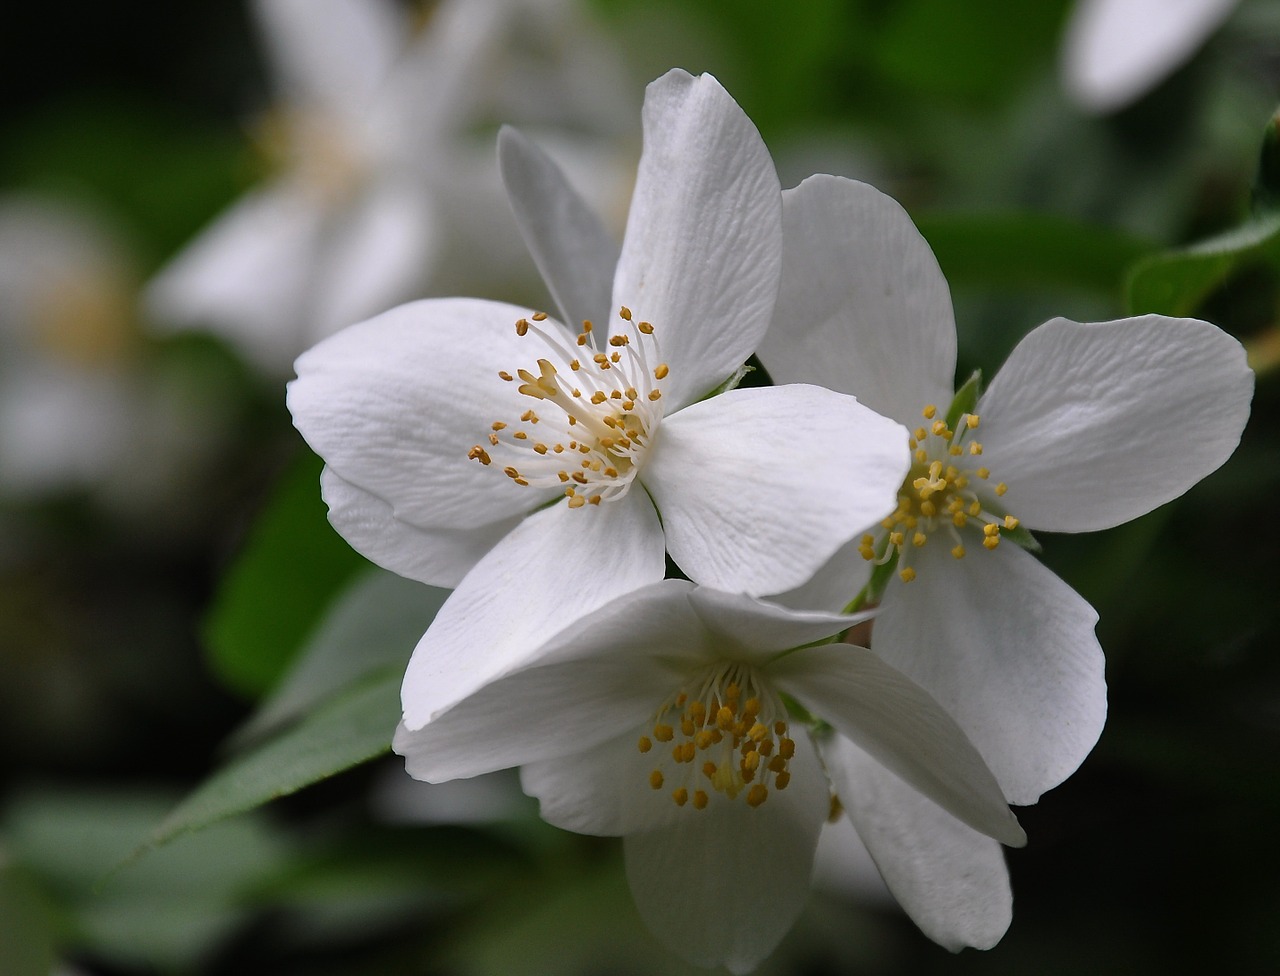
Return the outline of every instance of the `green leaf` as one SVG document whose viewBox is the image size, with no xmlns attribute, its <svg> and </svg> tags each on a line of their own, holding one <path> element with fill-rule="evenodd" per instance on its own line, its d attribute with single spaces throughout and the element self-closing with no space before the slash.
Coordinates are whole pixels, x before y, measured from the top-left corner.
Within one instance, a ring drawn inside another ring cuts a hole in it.
<svg viewBox="0 0 1280 976">
<path fill-rule="evenodd" d="M 110 873 L 173 803 L 162 794 L 82 789 L 22 792 L 10 804 L 5 814 L 4 833 L 8 856 L 27 875 L 37 880 L 59 912 L 65 951 L 90 954 L 134 969 L 188 971 L 248 918 L 253 893 L 268 880 L 295 870 L 293 847 L 286 836 L 253 817 L 225 823 L 199 835 L 186 837 L 124 872 Z M 0 973 L 14 972 L 7 960 L 0 952 Z M 0 921 L 8 917 L 7 907 L 0 907 Z"/>
<path fill-rule="evenodd" d="M 1117 295 L 1129 266 L 1153 250 L 1152 245 L 1115 230 L 1044 214 L 952 215 L 935 214 L 918 217 L 916 223 L 934 251 L 951 286 L 984 285 L 1027 288 L 1066 287 Z"/>
<path fill-rule="evenodd" d="M 224 580 L 205 623 L 204 633 L 213 669 L 230 688 L 251 697 L 259 697 L 277 681 L 333 597 L 367 562 L 350 548 L 329 525 L 319 489 L 320 461 L 308 451 L 283 477 L 270 504 L 259 519 L 242 554 Z"/>
<path fill-rule="evenodd" d="M 36 886 L 19 872 L 11 869 L 0 870 L 0 971 L 8 976 L 49 976 L 54 964 L 54 947 L 53 924 L 46 901 Z"/>
<path fill-rule="evenodd" d="M 146 843 L 133 853 L 135 858 L 179 836 L 252 809 L 388 753 L 400 710 L 399 689 L 403 668 L 396 667 L 379 670 L 330 700 L 292 727 L 230 761 L 179 804 L 156 829 Z"/>
<path fill-rule="evenodd" d="M 373 672 L 391 669 L 403 673 L 412 651 L 448 595 L 449 591 L 408 580 L 383 570 L 371 568 L 359 576 L 330 607 L 312 637 L 276 689 L 235 737 L 239 743 L 261 737 L 264 733 L 288 724 L 334 693 Z"/>
<path fill-rule="evenodd" d="M 1237 269 L 1247 262 L 1261 260 L 1274 262 L 1280 260 L 1280 213 L 1271 213 L 1252 220 L 1239 227 L 1179 250 L 1153 255 L 1136 263 L 1129 272 L 1126 283 L 1126 306 L 1130 314 L 1158 313 L 1176 316 L 1192 315 L 1205 299 Z"/>
</svg>

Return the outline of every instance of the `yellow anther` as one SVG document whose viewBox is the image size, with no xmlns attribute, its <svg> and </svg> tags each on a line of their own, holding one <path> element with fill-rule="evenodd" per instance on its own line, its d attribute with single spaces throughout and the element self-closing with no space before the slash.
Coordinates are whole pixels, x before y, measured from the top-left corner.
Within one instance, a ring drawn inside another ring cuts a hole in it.
<svg viewBox="0 0 1280 976">
<path fill-rule="evenodd" d="M 924 463 L 928 457 L 927 451 L 922 448 L 916 451 L 915 457 L 916 463 Z"/>
<path fill-rule="evenodd" d="M 957 559 L 962 559 L 965 555 L 965 550 L 963 545 L 956 545 L 951 551 L 952 556 Z"/>
<path fill-rule="evenodd" d="M 571 509 L 575 509 L 583 507 L 586 503 L 585 496 L 574 494 L 569 496 L 568 507 Z"/>
<path fill-rule="evenodd" d="M 652 747 L 652 741 L 646 736 L 640 736 L 638 743 L 638 750 L 642 753 L 646 753 L 650 751 Z"/>
<path fill-rule="evenodd" d="M 654 327 L 650 323 L 642 321 L 638 325 L 637 327 L 642 334 L 648 335 L 653 333 Z"/>
<path fill-rule="evenodd" d="M 775 777 L 775 788 L 780 791 L 786 789 L 790 781 L 790 773 L 784 770 L 785 771 L 778 772 Z"/>
<path fill-rule="evenodd" d="M 966 525 L 968 516 L 962 511 L 956 511 L 953 515 L 953 524 L 957 527 L 963 527 Z"/>
<path fill-rule="evenodd" d="M 995 491 L 998 496 L 1003 496 L 1007 492 L 1008 488 L 1006 483 L 1002 482 L 996 485 Z"/>
<path fill-rule="evenodd" d="M 976 473 L 979 478 L 983 480 L 987 480 L 990 476 L 990 472 L 988 468 L 984 467 L 981 467 L 977 469 Z"/>
<path fill-rule="evenodd" d="M 933 419 L 937 413 L 937 406 L 931 404 L 924 407 L 922 414 L 925 419 Z"/>
<path fill-rule="evenodd" d="M 593 324 L 590 320 L 583 320 L 582 327 L 582 331 L 583 335 L 592 333 L 594 327 Z"/>
<path fill-rule="evenodd" d="M 1006 515 L 1004 519 L 1003 527 L 1008 530 L 1014 530 L 1019 526 L 1020 520 L 1011 515 Z"/>
<path fill-rule="evenodd" d="M 692 737 L 695 732 L 694 722 L 686 715 L 681 720 L 681 731 L 684 736 L 688 737 Z"/>
<path fill-rule="evenodd" d="M 540 311 L 532 314 L 531 318 L 534 321 L 540 322 L 546 320 L 548 317 L 548 313 Z"/>
<path fill-rule="evenodd" d="M 789 730 L 786 722 L 780 719 L 775 721 L 773 726 L 775 734 L 779 736 L 783 735 Z"/>
<path fill-rule="evenodd" d="M 746 752 L 742 761 L 742 768 L 744 771 L 756 769 L 760 762 L 760 753 L 753 749 Z"/>
<path fill-rule="evenodd" d="M 474 445 L 468 453 L 468 458 L 479 462 L 484 465 L 490 465 L 491 459 L 487 452 L 479 445 Z"/>
<path fill-rule="evenodd" d="M 908 566 L 899 571 L 899 575 L 904 583 L 908 583 L 912 581 L 916 578 L 916 573 L 914 569 Z"/>
<path fill-rule="evenodd" d="M 789 760 L 794 756 L 796 747 L 794 740 L 787 738 L 782 738 L 779 742 L 779 758 L 783 760 Z"/>
<path fill-rule="evenodd" d="M 733 723 L 734 714 L 733 710 L 726 705 L 721 707 L 716 714 L 716 725 L 722 730 L 728 730 Z"/>
<path fill-rule="evenodd" d="M 693 701 L 689 707 L 689 713 L 695 722 L 701 722 L 706 712 L 706 707 L 702 701 Z"/>
<path fill-rule="evenodd" d="M 975 499 L 968 507 L 968 515 L 975 517 L 980 516 L 982 512 L 981 503 Z"/>
<path fill-rule="evenodd" d="M 506 428 L 507 424 L 500 421 L 496 421 L 490 425 L 493 431 L 500 431 Z"/>
<path fill-rule="evenodd" d="M 520 440 L 524 440 L 528 439 L 528 434 L 523 431 L 516 431 L 513 435 L 514 438 Z"/>
<path fill-rule="evenodd" d="M 983 526 L 983 531 L 984 535 L 990 537 L 998 534 L 1000 530 L 999 526 L 995 524 L 987 524 Z"/>
<path fill-rule="evenodd" d="M 529 323 L 527 319 L 521 318 L 515 324 L 516 332 L 518 336 L 522 336 L 526 335 L 529 329 Z"/>
<path fill-rule="evenodd" d="M 703 774 L 709 778 L 714 778 L 718 768 L 714 762 L 706 761 L 701 767 Z"/>
<path fill-rule="evenodd" d="M 748 790 L 746 801 L 750 807 L 754 808 L 758 807 L 765 802 L 768 796 L 768 789 L 761 784 L 755 784 Z"/>
<path fill-rule="evenodd" d="M 917 532 L 913 535 L 912 542 L 915 547 L 920 547 L 924 546 L 927 540 L 926 534 L 922 532 Z"/>
<path fill-rule="evenodd" d="M 628 321 L 632 321 L 632 312 L 627 306 L 621 306 L 619 314 L 622 319 Z"/>
<path fill-rule="evenodd" d="M 905 537 L 903 533 L 899 531 L 890 533 L 889 538 L 890 544 L 894 546 L 902 546 L 905 541 Z"/>
<path fill-rule="evenodd" d="M 610 398 L 616 400 L 621 400 L 623 397 L 622 391 L 614 389 L 610 394 Z"/>
<path fill-rule="evenodd" d="M 648 394 L 648 399 L 651 401 L 656 401 L 661 398 L 661 392 L 657 389 L 652 389 Z"/>
<path fill-rule="evenodd" d="M 515 468 L 511 466 L 504 467 L 504 473 L 510 478 L 515 479 L 520 477 L 519 471 Z"/>
<path fill-rule="evenodd" d="M 966 423 L 969 429 L 974 429 L 978 428 L 980 420 L 979 416 L 975 414 L 968 414 L 966 417 Z"/>
<path fill-rule="evenodd" d="M 758 744 L 757 749 L 764 757 L 772 754 L 774 747 L 774 742 L 772 739 L 766 738 Z"/>
<path fill-rule="evenodd" d="M 694 741 L 698 749 L 704 750 L 710 747 L 713 743 L 714 738 L 712 733 L 709 729 L 703 728 L 694 736 Z"/>
<path fill-rule="evenodd" d="M 609 358 L 612 363 L 615 364 L 619 363 L 621 358 L 621 353 L 616 351 L 609 355 Z"/>
<path fill-rule="evenodd" d="M 981 443 L 975 441 L 970 443 L 969 448 L 969 453 L 975 456 L 983 454 L 983 449 Z"/>
<path fill-rule="evenodd" d="M 661 363 L 654 368 L 654 375 L 656 380 L 661 380 L 666 378 L 669 374 L 669 366 L 665 363 Z"/>
<path fill-rule="evenodd" d="M 681 787 L 673 791 L 672 797 L 677 806 L 683 807 L 689 800 L 687 788 Z"/>
<path fill-rule="evenodd" d="M 921 502 L 920 507 L 921 514 L 930 518 L 934 517 L 937 513 L 937 506 L 931 501 L 926 500 Z"/>
<path fill-rule="evenodd" d="M 498 372 L 498 374 L 501 379 L 508 382 L 512 382 L 514 378 L 511 374 L 504 370 Z"/>
<path fill-rule="evenodd" d="M 913 437 L 917 442 L 921 442 L 925 440 L 927 436 L 927 433 L 924 427 L 917 427 L 913 433 Z"/>
<path fill-rule="evenodd" d="M 984 547 L 989 550 L 993 550 L 1000 544 L 1000 536 L 996 535 L 992 535 L 984 538 L 983 543 Z"/>
<path fill-rule="evenodd" d="M 952 456 L 961 456 L 963 452 L 963 448 L 957 444 L 952 444 L 948 446 L 948 453 Z"/>
<path fill-rule="evenodd" d="M 592 403 L 598 405 L 602 403 L 607 399 L 607 395 L 602 391 L 596 391 L 590 398 Z"/>
<path fill-rule="evenodd" d="M 768 770 L 776 773 L 785 770 L 786 766 L 786 761 L 780 747 L 779 755 L 773 757 L 769 762 L 767 766 Z"/>
<path fill-rule="evenodd" d="M 629 342 L 629 337 L 624 334 L 610 336 L 609 345 L 616 347 L 626 346 Z"/>
<path fill-rule="evenodd" d="M 650 773 L 649 782 L 652 789 L 657 790 L 662 788 L 664 780 L 663 775 L 660 770 L 654 770 Z"/>
<path fill-rule="evenodd" d="M 695 809 L 701 810 L 706 808 L 709 799 L 707 793 L 701 790 L 695 790 L 693 797 L 693 805 Z"/>
<path fill-rule="evenodd" d="M 587 335 L 585 332 L 578 335 L 575 340 L 577 345 L 582 346 L 586 346 L 588 341 Z"/>
<path fill-rule="evenodd" d="M 653 729 L 654 738 L 661 742 L 667 742 L 671 741 L 674 735 L 674 731 L 671 725 L 663 723 L 656 723 Z"/>
</svg>

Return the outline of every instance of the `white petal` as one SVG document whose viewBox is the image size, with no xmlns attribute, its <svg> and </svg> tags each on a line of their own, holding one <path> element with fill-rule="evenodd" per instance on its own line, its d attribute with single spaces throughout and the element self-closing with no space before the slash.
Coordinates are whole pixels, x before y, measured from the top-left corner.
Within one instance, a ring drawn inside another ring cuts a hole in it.
<svg viewBox="0 0 1280 976">
<path fill-rule="evenodd" d="M 671 557 L 692 580 L 718 588 L 758 595 L 785 591 L 804 583 L 847 541 L 896 508 L 897 493 L 908 466 L 906 434 L 899 425 L 863 407 L 850 397 L 812 386 L 794 385 L 785 387 L 738 389 L 693 405 L 664 419 L 641 477 L 661 512 Z"/>
<path fill-rule="evenodd" d="M 499 541 L 519 523 L 521 515 L 476 528 L 457 530 L 446 527 L 422 528 L 397 518 L 388 504 L 378 496 L 352 485 L 326 467 L 321 475 L 321 493 L 329 509 L 329 521 L 354 549 L 376 564 L 401 575 L 433 586 L 456 587 L 468 571 Z"/>
<path fill-rule="evenodd" d="M 412 777 L 434 783 L 477 775 L 518 765 L 571 756 L 609 742 L 608 755 L 626 765 L 616 768 L 588 761 L 582 766 L 580 775 L 606 777 L 590 784 L 597 793 L 628 788 L 632 794 L 653 793 L 647 781 L 652 762 L 643 767 L 637 744 L 641 725 L 673 690 L 672 677 L 666 669 L 641 656 L 615 654 L 581 655 L 575 660 L 527 667 L 485 685 L 424 726 L 411 732 L 403 722 L 396 731 L 394 750 L 406 759 L 406 769 Z M 624 730 L 630 753 L 616 746 Z M 600 811 L 605 817 L 618 807 L 605 804 Z"/>
<path fill-rule="evenodd" d="M 568 182 L 562 171 L 546 153 L 515 129 L 505 126 L 498 135 L 498 157 L 504 182 L 521 234 L 566 323 L 576 326 L 586 319 L 604 325 L 609 322 L 612 280 L 620 249 L 596 214 Z"/>
<path fill-rule="evenodd" d="M 893 774 L 843 736 L 832 735 L 819 742 L 819 750 L 839 798 L 893 895 L 927 936 L 954 952 L 966 947 L 989 948 L 1001 939 L 1011 921 L 1012 895 L 1003 853 L 998 842 L 968 827 Z"/>
<path fill-rule="evenodd" d="M 839 612 L 849 605 L 870 579 L 873 564 L 862 557 L 859 550 L 860 538 L 853 540 L 841 548 L 808 581 L 793 589 L 770 597 L 770 601 L 794 609 Z"/>
<path fill-rule="evenodd" d="M 1077 0 L 1064 37 L 1062 70 L 1067 91 L 1083 108 L 1099 112 L 1112 111 L 1137 99 L 1192 56 L 1200 46 L 1234 9 L 1239 0 Z"/>
<path fill-rule="evenodd" d="M 640 914 L 655 935 L 687 960 L 703 966 L 725 965 L 732 973 L 748 973 L 774 949 L 793 923 L 807 899 L 815 846 L 830 803 L 827 783 L 807 736 L 797 736 L 791 783 L 785 791 L 773 791 L 760 807 L 750 809 L 740 796 L 735 802 L 714 795 L 706 810 L 682 809 L 684 816 L 671 826 L 627 836 L 624 843 L 627 876 Z"/>
<path fill-rule="evenodd" d="M 676 806 L 670 795 L 675 783 L 664 784 L 664 789 L 652 790 L 648 778 L 655 765 L 653 754 L 642 754 L 638 748 L 638 740 L 646 727 L 638 726 L 618 737 L 584 751 L 526 764 L 521 767 L 521 784 L 526 793 L 537 798 L 542 819 L 558 827 L 579 833 L 602 836 L 619 836 L 685 823 L 690 810 Z M 650 710 L 662 700 L 656 699 L 650 703 Z"/>
<path fill-rule="evenodd" d="M 402 689 L 405 726 L 419 729 L 438 713 L 519 664 L 559 631 L 590 612 L 646 584 L 663 579 L 665 568 L 661 527 L 652 505 L 642 492 L 633 491 L 617 501 L 572 510 L 562 502 L 529 516 L 477 564 L 448 599 L 413 654 Z"/>
<path fill-rule="evenodd" d="M 309 288 L 327 212 L 301 184 L 281 183 L 246 195 L 211 224 L 148 284 L 144 299 L 149 314 L 160 325 L 208 328 L 230 339 L 252 362 L 272 372 L 283 372 L 300 346 Z"/>
<path fill-rule="evenodd" d="M 870 613 L 847 615 L 841 613 L 793 610 L 742 594 L 725 592 L 700 586 L 689 595 L 689 602 L 716 644 L 733 648 L 728 654 L 736 659 L 755 659 L 763 663 L 782 651 L 816 642 L 839 633 L 867 619 Z"/>
<path fill-rule="evenodd" d="M 995 480 L 1009 484 L 1001 503 L 1033 530 L 1082 532 L 1119 525 L 1177 497 L 1221 465 L 1233 453 L 1248 415 L 1254 380 L 1240 343 L 1213 325 L 1198 320 L 1148 316 L 1086 325 L 1056 318 L 1034 330 L 1018 344 L 977 405 L 984 462 Z"/>
<path fill-rule="evenodd" d="M 771 328 L 757 351 L 775 383 L 810 382 L 856 396 L 862 404 L 914 428 L 924 405 L 934 404 L 944 411 L 952 398 L 956 357 L 956 333 L 949 289 L 931 249 L 899 203 L 869 185 L 833 176 L 818 175 L 783 193 L 784 256 L 782 282 Z"/>
<path fill-rule="evenodd" d="M 648 86 L 643 113 L 644 145 L 613 291 L 613 314 L 623 305 L 654 325 L 662 356 L 672 370 L 662 389 L 673 409 L 703 397 L 727 379 L 751 355 L 768 326 L 776 298 L 781 262 L 781 190 L 771 159 L 754 125 L 713 77 L 673 70 Z"/>
<path fill-rule="evenodd" d="M 277 84 L 290 99 L 341 111 L 356 119 L 383 82 L 403 44 L 408 29 L 395 4 L 384 0 L 259 0 L 253 7 L 277 76 Z"/>
<path fill-rule="evenodd" d="M 437 239 L 437 220 L 429 196 L 420 188 L 409 183 L 385 181 L 372 188 L 338 218 L 342 224 L 332 228 L 318 267 L 308 325 L 309 341 L 317 341 L 349 325 L 419 296 L 431 269 L 436 251 L 442 242 Z"/>
<path fill-rule="evenodd" d="M 872 755 L 878 761 L 966 824 L 1013 847 L 1025 845 L 1025 835 L 1005 802 L 998 783 L 964 732 L 926 691 L 866 649 L 846 644 L 832 644 L 805 649 L 781 658 L 769 667 L 769 675 L 776 685 Z"/>
<path fill-rule="evenodd" d="M 912 555 L 918 577 L 908 585 L 893 577 L 886 593 L 871 638 L 876 653 L 924 687 L 953 715 L 991 767 L 1011 803 L 1029 805 L 1073 772 L 1095 744 L 1105 722 L 1106 694 L 1103 653 L 1093 632 L 1097 617 L 1091 606 L 1030 554 L 1006 541 L 996 551 L 977 550 L 958 563 L 942 548 L 927 546 Z"/>
<path fill-rule="evenodd" d="M 435 299 L 408 304 L 346 329 L 322 342 L 297 359 L 298 379 L 289 384 L 287 401 L 296 425 L 312 447 L 340 477 L 388 502 L 397 518 L 424 528 L 474 529 L 533 509 L 559 492 L 519 486 L 503 474 L 501 461 L 486 466 L 467 457 L 472 445 L 485 444 L 493 421 L 515 422 L 531 402 L 516 392 L 517 383 L 501 381 L 497 372 L 533 366 L 540 347 L 535 339 L 515 336 L 514 321 L 531 313 L 518 307 L 472 299 Z"/>
</svg>

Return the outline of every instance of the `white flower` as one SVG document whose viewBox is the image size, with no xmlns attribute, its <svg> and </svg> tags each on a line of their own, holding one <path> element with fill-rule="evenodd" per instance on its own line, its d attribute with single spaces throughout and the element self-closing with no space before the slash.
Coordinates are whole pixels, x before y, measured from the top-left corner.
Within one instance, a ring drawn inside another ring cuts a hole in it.
<svg viewBox="0 0 1280 976">
<path fill-rule="evenodd" d="M 443 0 L 415 36 L 403 5 L 390 0 L 255 0 L 252 8 L 264 38 L 279 102 L 258 127 L 259 141 L 278 174 L 234 204 L 159 273 L 148 288 L 148 311 L 160 326 L 210 328 L 230 339 L 262 370 L 283 373 L 298 353 L 341 327 L 453 282 L 461 270 L 495 272 L 522 259 L 488 146 L 473 143 L 469 128 L 509 115 L 506 102 L 532 121 L 563 123 L 568 116 L 583 132 L 598 132 L 618 86 L 617 70 L 607 57 L 585 63 L 577 53 L 572 63 L 596 73 L 593 99 L 564 97 L 565 71 L 535 60 L 543 34 L 555 33 L 556 43 L 606 51 L 559 0 Z M 600 152 L 591 153 L 603 194 L 616 167 Z M 512 70 L 523 71 L 520 88 L 497 85 Z"/>
<path fill-rule="evenodd" d="M 899 573 L 890 578 L 874 628 L 873 650 L 926 688 L 957 719 L 994 771 L 1011 803 L 1028 805 L 1072 773 L 1101 734 L 1106 708 L 1102 653 L 1093 631 L 1097 616 L 1089 605 L 1021 546 L 1001 538 L 1010 531 L 1090 532 L 1121 524 L 1181 495 L 1231 456 L 1248 415 L 1253 383 L 1240 343 L 1207 322 L 1151 316 L 1087 325 L 1054 318 L 1021 341 L 974 407 L 948 424 L 944 417 L 952 398 L 956 340 L 948 289 L 932 253 L 900 206 L 868 185 L 817 176 L 784 194 L 785 267 L 775 323 L 759 354 L 778 382 L 808 380 L 844 390 L 912 429 L 913 466 L 901 488 L 899 511 L 861 545 L 865 557 L 897 552 Z M 866 578 L 867 568 L 850 576 L 844 592 L 856 592 Z"/>
<path fill-rule="evenodd" d="M 1067 25 L 1062 50 L 1063 81 L 1068 93 L 1084 108 L 1097 112 L 1111 112 L 1138 99 L 1191 57 L 1212 32 L 1230 15 L 1240 0 L 1077 0 Z"/>
<path fill-rule="evenodd" d="M 386 568 L 427 583 L 457 587 L 413 655 L 404 684 L 405 722 L 420 728 L 467 674 L 475 687 L 582 613 L 664 575 L 664 549 L 694 581 L 754 594 L 778 592 L 803 582 L 846 541 L 890 511 L 908 460 L 903 429 L 841 394 L 810 386 L 734 390 L 703 399 L 733 377 L 769 325 L 781 268 L 781 201 L 776 173 L 758 132 L 714 78 L 673 71 L 648 87 L 644 114 L 645 142 L 622 253 L 548 159 L 510 129 L 499 148 L 518 216 L 566 321 L 585 324 L 573 331 L 540 313 L 483 300 L 439 299 L 410 304 L 345 330 L 300 357 L 287 399 L 297 426 L 327 465 L 322 486 L 332 522 L 357 549 Z"/>
<path fill-rule="evenodd" d="M 769 953 L 789 928 L 807 897 L 815 846 L 830 809 L 829 785 L 804 724 L 793 717 L 784 695 L 834 728 L 825 737 L 864 756 L 890 794 L 876 800 L 880 820 L 891 825 L 900 811 L 891 804 L 909 794 L 908 810 L 930 805 L 994 845 L 1026 842 L 990 771 L 954 721 L 920 688 L 865 649 L 837 642 L 785 653 L 845 629 L 860 618 L 794 610 L 669 579 L 620 597 L 554 636 L 516 668 L 474 693 L 457 699 L 420 729 L 399 728 L 394 742 L 412 776 L 434 783 L 520 764 L 523 787 L 539 800 L 544 819 L 579 833 L 624 837 L 627 874 L 640 914 L 659 937 L 693 962 L 747 972 Z M 903 846 L 897 853 L 908 863 L 918 856 Z"/>
</svg>

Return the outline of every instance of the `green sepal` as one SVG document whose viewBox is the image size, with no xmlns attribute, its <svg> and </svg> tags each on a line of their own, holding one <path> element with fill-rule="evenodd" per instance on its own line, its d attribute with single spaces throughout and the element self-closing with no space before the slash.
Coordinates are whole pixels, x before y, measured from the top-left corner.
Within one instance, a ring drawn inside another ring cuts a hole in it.
<svg viewBox="0 0 1280 976">
<path fill-rule="evenodd" d="M 981 369 L 974 372 L 958 390 L 947 410 L 945 421 L 949 429 L 955 431 L 960 418 L 966 414 L 972 414 L 981 395 L 982 379 Z"/>
</svg>

